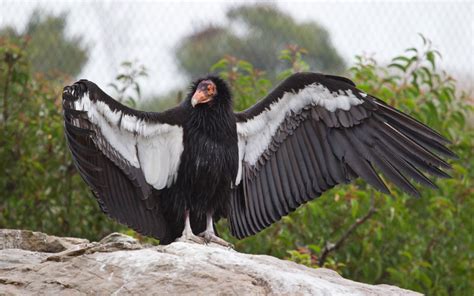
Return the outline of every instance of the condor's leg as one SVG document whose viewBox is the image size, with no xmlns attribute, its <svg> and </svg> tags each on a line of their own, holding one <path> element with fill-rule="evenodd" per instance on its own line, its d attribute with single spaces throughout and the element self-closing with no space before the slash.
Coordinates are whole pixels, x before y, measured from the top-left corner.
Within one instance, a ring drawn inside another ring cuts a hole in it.
<svg viewBox="0 0 474 296">
<path fill-rule="evenodd" d="M 215 234 L 213 222 L 212 213 L 208 212 L 206 216 L 206 230 L 198 235 L 203 238 L 206 243 L 208 243 L 212 242 L 226 247 L 233 248 L 233 245 L 220 238 Z"/>
<path fill-rule="evenodd" d="M 182 236 L 176 239 L 175 241 L 178 242 L 194 242 L 200 244 L 204 244 L 205 240 L 202 238 L 193 234 L 190 221 L 190 211 L 186 209 L 185 214 L 185 222 L 184 229 L 182 233 Z"/>
</svg>

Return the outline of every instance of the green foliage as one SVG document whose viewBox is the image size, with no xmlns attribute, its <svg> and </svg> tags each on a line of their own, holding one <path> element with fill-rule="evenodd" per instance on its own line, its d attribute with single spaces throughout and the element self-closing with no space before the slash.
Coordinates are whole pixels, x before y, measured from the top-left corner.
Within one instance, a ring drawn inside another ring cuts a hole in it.
<svg viewBox="0 0 474 296">
<path fill-rule="evenodd" d="M 328 253 L 323 266 L 334 269 L 349 279 L 377 284 L 385 283 L 419 291 L 431 295 L 470 295 L 473 290 L 473 250 L 474 184 L 473 129 L 466 125 L 466 118 L 473 115 L 473 107 L 468 104 L 466 95 L 457 90 L 454 79 L 437 68 L 439 53 L 432 48 L 428 40 L 424 39 L 423 47 L 409 49 L 402 55 L 395 57 L 389 66 L 381 66 L 374 59 L 358 56 L 354 65 L 350 70 L 353 79 L 361 89 L 376 96 L 427 124 L 449 138 L 454 143 L 451 147 L 459 157 L 459 161 L 453 161 L 452 179 L 436 180 L 439 189 L 420 188 L 423 197 L 414 199 L 391 186 L 392 196 L 386 196 L 374 190 L 362 181 L 332 189 L 317 200 L 301 207 L 296 211 L 257 235 L 240 241 L 233 239 L 227 231 L 225 220 L 219 223 L 219 232 L 236 246 L 237 250 L 250 253 L 261 253 L 289 259 L 313 267 L 318 266 L 324 249 L 339 241 L 356 224 L 355 229 L 335 251 Z M 214 66 L 224 77 L 232 77 L 231 84 L 236 97 L 236 104 L 239 109 L 247 108 L 270 89 L 266 76 L 244 61 L 227 62 L 232 58 L 227 57 Z M 281 56 L 284 60 L 294 57 L 290 64 L 291 68 L 283 72 L 285 76 L 295 71 L 295 65 L 303 64 L 300 48 L 299 53 L 291 55 L 287 49 Z M 358 226 L 357 221 L 368 215 L 373 197 L 375 213 Z M 249 81 L 266 81 L 260 88 L 248 89 Z"/>
<path fill-rule="evenodd" d="M 98 239 L 120 227 L 101 213 L 95 200 L 85 184 L 76 172 L 64 139 L 60 95 L 65 82 L 61 77 L 53 81 L 47 79 L 41 74 L 32 74 L 29 53 L 24 40 L 4 38 L 0 40 L 0 108 L 1 112 L 0 123 L 1 132 L 0 143 L 0 162 L 2 166 L 0 173 L 0 228 L 25 228 L 65 236 L 74 236 Z"/>
<path fill-rule="evenodd" d="M 7 27 L 0 29 L 0 37 L 14 38 L 18 42 L 27 39 L 29 44 L 26 49 L 31 65 L 31 71 L 35 73 L 42 73 L 53 77 L 58 74 L 65 74 L 70 76 L 74 76 L 78 74 L 87 61 L 87 50 L 81 37 L 78 36 L 70 38 L 66 37 L 65 31 L 67 22 L 66 20 L 67 14 L 62 14 L 57 16 L 45 14 L 36 9 L 32 14 L 26 27 L 23 32 L 17 32 L 13 27 Z"/>
<path fill-rule="evenodd" d="M 210 67 L 226 55 L 232 55 L 239 59 L 248 61 L 256 68 L 266 71 L 269 79 L 273 81 L 276 77 L 285 67 L 283 62 L 278 59 L 278 53 L 290 44 L 296 44 L 307 49 L 308 53 L 308 60 L 312 69 L 325 72 L 341 72 L 344 68 L 344 62 L 332 45 L 328 32 L 318 24 L 313 22 L 298 23 L 289 15 L 268 4 L 238 6 L 227 11 L 229 26 L 218 26 L 210 25 L 182 40 L 177 49 L 176 56 L 180 66 L 189 77 L 197 77 L 209 71 Z M 243 33 L 235 32 L 234 28 L 242 29 Z"/>
<path fill-rule="evenodd" d="M 136 62 L 126 61 L 121 63 L 121 69 L 119 74 L 115 78 L 115 82 L 108 84 L 116 91 L 117 95 L 116 99 L 120 102 L 125 104 L 131 107 L 136 108 L 137 104 L 141 97 L 141 93 L 139 81 L 140 78 L 143 78 L 148 76 L 146 67 L 143 65 L 137 65 Z"/>
<path fill-rule="evenodd" d="M 176 106 L 177 104 L 181 103 L 184 98 L 184 90 L 175 89 L 170 91 L 164 95 L 155 96 L 141 101 L 137 107 L 139 109 L 145 111 L 149 111 L 160 112 Z"/>
<path fill-rule="evenodd" d="M 234 101 L 234 109 L 240 111 L 249 107 L 255 103 L 256 99 L 263 98 L 268 92 L 272 84 L 266 72 L 260 70 L 254 67 L 250 62 L 227 55 L 211 67 L 211 71 L 218 73 L 223 78 L 228 82 L 233 91 Z M 289 64 L 289 68 L 283 71 L 277 75 L 279 80 L 286 78 L 292 74 L 297 72 L 309 70 L 309 66 L 301 57 L 308 52 L 296 45 L 290 45 L 280 52 L 280 59 Z"/>
<path fill-rule="evenodd" d="M 278 74 L 277 79 L 282 80 L 290 76 L 295 73 L 300 72 L 309 71 L 310 67 L 308 63 L 303 60 L 303 55 L 308 54 L 307 49 L 301 48 L 297 45 L 288 45 L 286 49 L 282 50 L 279 57 L 281 61 L 285 61 L 290 64 L 290 68 L 284 70 Z"/>
<path fill-rule="evenodd" d="M 247 61 L 241 60 L 231 56 L 226 56 L 214 65 L 211 70 L 214 71 L 219 72 L 221 77 L 227 81 L 233 90 L 233 94 L 236 99 L 235 100 L 234 108 L 238 110 L 242 110 L 250 106 L 255 100 L 257 98 L 263 97 L 266 93 L 271 83 L 268 79 L 264 78 L 265 72 L 255 69 L 253 65 Z"/>
</svg>

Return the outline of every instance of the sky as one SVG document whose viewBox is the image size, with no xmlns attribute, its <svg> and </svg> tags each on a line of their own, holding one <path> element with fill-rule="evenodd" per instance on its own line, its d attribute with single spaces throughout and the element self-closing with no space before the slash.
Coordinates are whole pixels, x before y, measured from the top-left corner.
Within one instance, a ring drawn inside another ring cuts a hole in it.
<svg viewBox="0 0 474 296">
<path fill-rule="evenodd" d="M 149 75 L 142 88 L 145 95 L 159 94 L 183 85 L 186 81 L 176 65 L 173 53 L 180 39 L 198 30 L 208 24 L 227 25 L 225 14 L 228 8 L 246 3 L 255 3 L 256 1 L 60 1 L 40 0 L 36 1 L 0 0 L 0 27 L 11 25 L 21 30 L 25 26 L 32 11 L 37 8 L 54 13 L 68 12 L 68 34 L 83 36 L 89 49 L 89 61 L 78 78 L 86 78 L 97 83 L 106 90 L 110 90 L 107 86 L 118 72 L 120 63 L 125 60 L 134 60 L 147 66 Z M 433 44 L 443 55 L 441 66 L 463 82 L 463 86 L 472 89 L 474 74 L 474 1 L 290 1 L 270 1 L 276 6 L 293 17 L 298 22 L 312 21 L 321 24 L 330 32 L 332 42 L 350 67 L 356 54 L 370 55 L 385 64 L 394 56 L 403 53 L 404 49 L 421 44 L 420 33 L 432 40 Z"/>
</svg>

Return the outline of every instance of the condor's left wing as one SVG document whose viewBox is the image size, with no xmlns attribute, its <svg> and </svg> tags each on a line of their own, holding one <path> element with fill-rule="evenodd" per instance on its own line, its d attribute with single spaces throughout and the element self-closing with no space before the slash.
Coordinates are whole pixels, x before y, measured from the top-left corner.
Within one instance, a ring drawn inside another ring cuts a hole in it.
<svg viewBox="0 0 474 296">
<path fill-rule="evenodd" d="M 350 182 L 359 176 L 381 192 L 390 193 L 377 172 L 381 172 L 389 180 L 409 194 L 417 196 L 419 192 L 411 183 L 409 179 L 431 187 L 437 187 L 424 173 L 440 177 L 449 177 L 440 168 L 451 167 L 438 154 L 450 157 L 456 156 L 443 145 L 450 143 L 438 133 L 411 117 L 389 106 L 380 100 L 357 89 L 354 83 L 346 78 L 313 73 L 297 73 L 285 80 L 265 98 L 247 110 L 236 114 L 239 150 L 239 171 L 232 194 L 230 210 L 228 216 L 233 234 L 240 239 L 255 234 L 294 210 L 299 206 L 338 184 Z"/>
</svg>

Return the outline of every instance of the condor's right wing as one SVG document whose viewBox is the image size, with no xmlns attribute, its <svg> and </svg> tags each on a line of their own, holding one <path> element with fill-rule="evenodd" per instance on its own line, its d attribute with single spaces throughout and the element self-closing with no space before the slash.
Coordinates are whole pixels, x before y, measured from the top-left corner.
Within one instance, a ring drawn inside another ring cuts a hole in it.
<svg viewBox="0 0 474 296">
<path fill-rule="evenodd" d="M 161 239 L 166 236 L 168 229 L 158 200 L 152 193 L 170 186 L 176 181 L 181 154 L 183 150 L 183 129 L 181 123 L 180 106 L 161 113 L 143 112 L 126 107 L 105 94 L 98 86 L 89 81 L 81 80 L 70 86 L 65 87 L 63 93 L 63 105 L 66 139 L 79 173 L 92 190 L 103 212 L 140 233 Z"/>
</svg>

